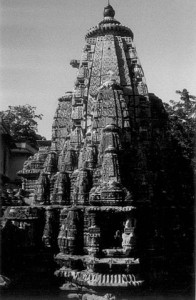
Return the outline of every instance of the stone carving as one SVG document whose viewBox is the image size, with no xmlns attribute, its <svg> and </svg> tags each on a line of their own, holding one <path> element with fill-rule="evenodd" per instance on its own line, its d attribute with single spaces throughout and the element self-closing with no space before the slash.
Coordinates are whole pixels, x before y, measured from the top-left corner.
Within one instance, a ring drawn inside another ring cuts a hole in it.
<svg viewBox="0 0 196 300">
<path fill-rule="evenodd" d="M 118 57 L 119 63 L 119 69 L 121 81 L 121 85 L 131 85 L 130 76 L 125 53 L 124 49 L 124 45 L 123 41 L 121 37 L 118 37 L 118 39 L 116 39 L 116 49 Z"/>
<path fill-rule="evenodd" d="M 67 173 L 63 172 L 58 172 L 56 178 L 55 176 L 53 191 L 52 190 L 51 203 L 54 204 L 67 205 L 69 204 L 70 190 L 70 181 L 68 176 Z"/>
<path fill-rule="evenodd" d="M 142 67 L 137 64 L 136 64 L 134 65 L 133 66 L 134 75 L 136 78 L 140 78 L 143 77 L 143 72 L 141 68 Z"/>
<path fill-rule="evenodd" d="M 122 246 L 123 248 L 126 252 L 134 249 L 135 247 L 135 219 L 127 219 L 125 223 L 124 231 L 122 235 Z"/>
<path fill-rule="evenodd" d="M 131 269 L 133 264 L 136 270 L 139 264 L 136 241 L 142 237 L 137 235 L 135 216 L 131 211 L 142 211 L 144 215 L 149 213 L 147 206 L 153 196 L 153 175 L 150 169 L 148 153 L 151 148 L 151 125 L 150 104 L 143 71 L 133 44 L 133 32 L 114 19 L 114 11 L 109 4 L 104 12 L 104 19 L 97 26 L 90 29 L 86 36 L 85 46 L 82 51 L 81 60 L 72 60 L 71 65 L 78 69 L 77 77 L 74 86 L 73 92 L 68 92 L 58 100 L 58 106 L 54 116 L 51 141 L 42 141 L 38 153 L 25 162 L 23 170 L 19 172 L 23 179 L 23 188 L 33 207 L 25 206 L 21 196 L 20 209 L 12 208 L 7 212 L 7 218 L 11 220 L 21 219 L 20 222 L 40 217 L 33 210 L 39 209 L 45 212 L 45 223 L 43 227 L 42 240 L 46 247 L 53 248 L 57 240 L 60 253 L 55 257 L 61 268 L 55 273 L 80 285 L 95 286 L 136 286 L 142 283 Z M 14 203 L 4 195 L 4 204 L 9 205 Z M 60 211 L 60 226 L 58 235 L 54 229 L 59 220 Z M 136 220 L 142 222 L 142 217 Z M 108 244 L 108 250 L 103 244 Z"/>
<path fill-rule="evenodd" d="M 66 218 L 62 222 L 58 238 L 58 243 L 59 247 L 63 253 L 77 254 L 80 250 L 81 249 L 81 245 L 80 238 L 81 240 L 79 224 L 80 226 L 80 218 L 78 210 L 73 208 L 68 211 L 67 214 Z"/>
<path fill-rule="evenodd" d="M 114 42 L 114 36 L 106 35 L 104 38 L 103 45 L 102 64 L 101 75 L 103 76 L 107 74 L 113 73 L 113 79 L 119 81 L 118 72 L 118 64 L 117 59 Z"/>
<path fill-rule="evenodd" d="M 78 188 L 77 191 L 77 198 L 76 200 L 77 204 L 81 204 L 83 205 L 88 204 L 89 191 L 91 186 L 90 185 L 89 178 L 89 174 L 88 170 L 83 168 L 84 169 L 80 169 L 77 177 L 76 184 Z"/>
<path fill-rule="evenodd" d="M 48 175 L 43 172 L 42 172 L 39 177 L 35 194 L 34 203 L 39 202 L 41 204 L 49 204 L 50 202 L 50 180 Z"/>
<path fill-rule="evenodd" d="M 53 245 L 53 228 L 54 218 L 54 214 L 53 210 L 49 207 L 48 206 L 45 212 L 45 225 L 42 240 L 45 246 L 48 247 L 52 247 Z"/>
<path fill-rule="evenodd" d="M 70 66 L 71 64 L 73 68 L 79 68 L 80 61 L 73 59 L 70 61 Z"/>
<path fill-rule="evenodd" d="M 96 224 L 96 215 L 94 212 L 90 212 L 89 219 L 89 224 L 87 238 L 87 242 L 88 248 L 87 246 L 88 254 L 92 256 L 96 256 L 97 255 L 99 251 L 100 241 L 100 229 Z"/>
</svg>

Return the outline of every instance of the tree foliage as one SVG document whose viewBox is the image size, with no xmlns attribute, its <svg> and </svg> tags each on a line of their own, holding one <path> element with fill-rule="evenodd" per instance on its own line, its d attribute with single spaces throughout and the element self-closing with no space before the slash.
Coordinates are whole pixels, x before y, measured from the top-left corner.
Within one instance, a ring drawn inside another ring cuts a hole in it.
<svg viewBox="0 0 196 300">
<path fill-rule="evenodd" d="M 167 193 L 165 199 L 170 201 L 168 206 L 172 207 L 174 212 L 172 218 L 172 223 L 166 234 L 168 246 L 172 244 L 172 241 L 176 241 L 173 250 L 177 249 L 186 253 L 186 258 L 189 261 L 190 265 L 193 264 L 192 258 L 192 254 L 194 251 L 194 215 L 196 176 L 196 164 L 195 153 L 196 137 L 195 133 L 196 125 L 196 97 L 192 95 L 185 89 L 181 91 L 177 90 L 176 93 L 180 95 L 180 101 L 175 101 L 171 100 L 169 104 L 163 103 L 168 114 L 167 137 L 167 144 L 165 158 L 166 182 L 165 187 L 166 185 Z"/>
<path fill-rule="evenodd" d="M 194 158 L 195 139 L 196 119 L 196 96 L 190 95 L 186 88 L 181 91 L 177 90 L 176 93 L 180 95 L 180 101 L 170 100 L 170 104 L 164 103 L 164 104 L 169 116 L 170 134 L 172 139 L 175 140 L 181 150 L 184 157 L 190 160 Z"/>
<path fill-rule="evenodd" d="M 38 129 L 38 123 L 37 121 L 42 119 L 43 114 L 37 114 L 36 111 L 36 107 L 26 104 L 27 105 L 9 106 L 8 105 L 8 110 L 2 111 L 1 110 L 0 114 L 8 129 L 10 133 L 10 134 L 16 142 L 27 141 L 33 146 L 37 145 L 36 144 L 36 140 L 41 139 L 46 139 L 37 133 Z"/>
<path fill-rule="evenodd" d="M 171 100 L 169 104 L 164 103 L 166 111 L 168 112 L 168 142 L 169 140 L 166 162 L 167 160 L 167 167 L 168 181 L 170 185 L 176 200 L 175 201 L 185 206 L 193 204 L 194 198 L 194 172 L 196 171 L 195 156 L 195 140 L 196 118 L 196 97 L 188 94 L 190 93 L 185 89 L 181 91 L 176 91 L 176 93 L 180 95 L 180 101 L 175 101 Z"/>
</svg>

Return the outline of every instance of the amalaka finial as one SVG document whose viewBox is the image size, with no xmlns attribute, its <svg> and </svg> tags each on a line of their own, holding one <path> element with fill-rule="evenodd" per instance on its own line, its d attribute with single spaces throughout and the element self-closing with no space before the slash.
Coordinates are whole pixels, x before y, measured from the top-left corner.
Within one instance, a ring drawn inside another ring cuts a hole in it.
<svg viewBox="0 0 196 300">
<path fill-rule="evenodd" d="M 107 7 L 104 8 L 104 17 L 112 17 L 113 18 L 115 14 L 115 12 L 113 8 L 110 4 L 110 1 L 108 0 L 108 4 Z"/>
</svg>

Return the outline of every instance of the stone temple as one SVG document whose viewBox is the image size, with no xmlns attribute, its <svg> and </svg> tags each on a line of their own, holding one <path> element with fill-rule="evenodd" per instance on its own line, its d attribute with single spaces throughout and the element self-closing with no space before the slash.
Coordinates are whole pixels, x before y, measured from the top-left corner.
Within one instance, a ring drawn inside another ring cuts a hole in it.
<svg viewBox="0 0 196 300">
<path fill-rule="evenodd" d="M 153 94 L 149 94 L 143 70 L 134 43 L 134 36 L 132 31 L 115 19 L 115 11 L 110 4 L 104 8 L 103 20 L 87 32 L 80 60 L 73 59 L 70 64 L 78 71 L 72 92 L 67 92 L 59 99 L 52 127 L 52 141 L 39 141 L 39 152 L 28 159 L 20 173 L 23 183 L 22 188 L 25 194 L 25 205 L 14 204 L 5 208 L 5 218 L 26 231 L 26 237 L 23 242 L 23 247 L 37 249 L 44 246 L 54 254 L 58 266 L 55 273 L 65 283 L 70 282 L 81 285 L 96 287 L 132 287 L 142 285 L 146 278 L 146 262 L 152 262 L 156 244 L 156 231 L 153 225 L 153 214 L 158 186 L 164 184 L 160 174 L 161 162 L 157 162 L 155 154 L 163 149 L 167 119 L 161 100 Z"/>
</svg>

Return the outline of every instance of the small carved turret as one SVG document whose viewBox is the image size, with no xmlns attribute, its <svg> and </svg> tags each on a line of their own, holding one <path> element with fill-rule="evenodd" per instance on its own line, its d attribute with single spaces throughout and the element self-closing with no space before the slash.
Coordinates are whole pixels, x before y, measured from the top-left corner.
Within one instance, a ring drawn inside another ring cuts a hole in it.
<svg viewBox="0 0 196 300">
<path fill-rule="evenodd" d="M 70 197 L 70 182 L 67 173 L 63 172 L 58 172 L 56 177 L 55 179 L 53 191 L 51 201 L 52 204 L 67 205 L 69 205 Z"/>
<path fill-rule="evenodd" d="M 102 179 L 104 182 L 113 181 L 120 182 L 119 166 L 118 157 L 115 147 L 110 146 L 106 148 L 103 159 L 102 170 Z"/>
<path fill-rule="evenodd" d="M 62 222 L 58 238 L 58 244 L 60 248 L 60 250 L 64 253 L 77 254 L 81 250 L 82 244 L 81 228 L 79 211 L 75 208 L 72 208 L 68 210 L 67 216 L 65 220 L 62 220 Z M 63 210 L 62 213 L 64 213 Z"/>
<path fill-rule="evenodd" d="M 90 175 L 88 170 L 84 168 L 79 170 L 78 175 L 76 182 L 76 183 L 78 187 L 77 200 L 77 204 L 82 205 L 88 205 L 89 192 L 91 187 L 90 179 Z"/>
</svg>

